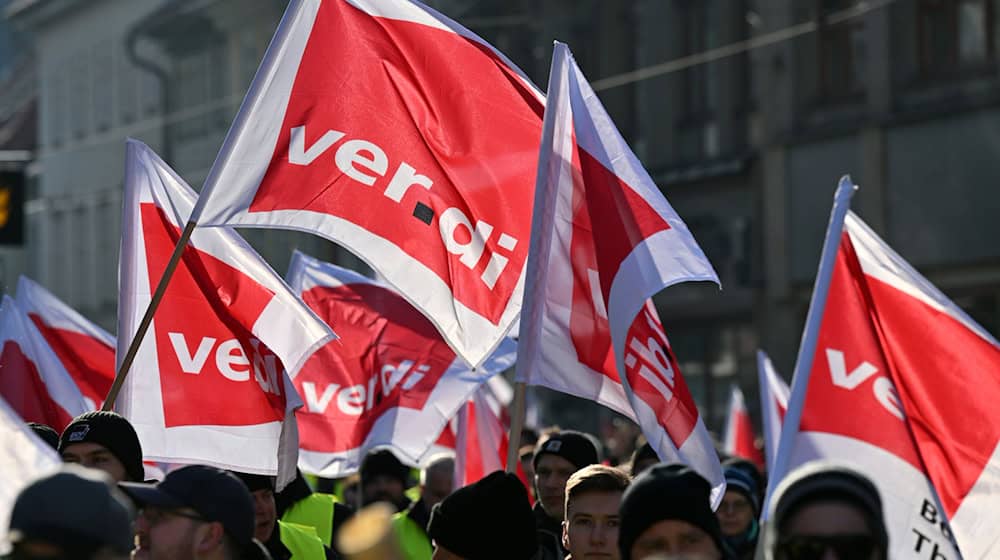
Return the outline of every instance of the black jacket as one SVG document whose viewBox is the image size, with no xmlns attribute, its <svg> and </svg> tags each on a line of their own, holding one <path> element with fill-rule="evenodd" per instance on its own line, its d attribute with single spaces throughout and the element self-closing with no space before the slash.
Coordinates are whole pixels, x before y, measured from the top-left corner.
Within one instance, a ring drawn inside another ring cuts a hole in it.
<svg viewBox="0 0 1000 560">
<path fill-rule="evenodd" d="M 536 557 L 539 560 L 563 560 L 568 553 L 562 546 L 562 527 L 560 522 L 555 520 L 547 514 L 542 507 L 540 502 L 537 502 L 532 510 L 535 517 L 539 546 L 539 551 Z"/>
</svg>

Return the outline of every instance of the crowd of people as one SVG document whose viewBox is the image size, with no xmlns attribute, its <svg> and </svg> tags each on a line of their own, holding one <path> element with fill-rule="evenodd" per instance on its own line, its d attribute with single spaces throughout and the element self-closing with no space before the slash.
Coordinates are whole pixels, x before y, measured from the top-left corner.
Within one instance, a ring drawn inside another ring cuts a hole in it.
<svg viewBox="0 0 1000 560">
<path fill-rule="evenodd" d="M 759 522 L 766 483 L 756 464 L 735 457 L 724 460 L 726 490 L 717 509 L 713 512 L 710 482 L 685 465 L 660 463 L 650 444 L 639 445 L 628 461 L 614 467 L 603 462 L 597 438 L 572 430 L 551 430 L 520 453 L 526 477 L 497 471 L 468 486 L 453 489 L 454 458 L 444 453 L 428 459 L 411 488 L 412 471 L 387 448 L 371 451 L 361 463 L 356 495 L 318 492 L 302 474 L 278 491 L 273 477 L 194 464 L 170 469 L 161 480 L 146 480 L 140 441 L 128 420 L 112 411 L 81 414 L 60 435 L 47 426 L 32 424 L 33 432 L 58 451 L 66 464 L 57 472 L 40 478 L 20 491 L 10 516 L 11 559 L 260 559 L 512 560 L 667 559 L 741 560 L 758 557 L 781 560 L 832 559 L 871 560 L 887 558 L 888 542 L 879 493 L 864 475 L 843 466 L 822 462 L 810 463 L 783 478 L 771 499 L 764 526 Z"/>
</svg>

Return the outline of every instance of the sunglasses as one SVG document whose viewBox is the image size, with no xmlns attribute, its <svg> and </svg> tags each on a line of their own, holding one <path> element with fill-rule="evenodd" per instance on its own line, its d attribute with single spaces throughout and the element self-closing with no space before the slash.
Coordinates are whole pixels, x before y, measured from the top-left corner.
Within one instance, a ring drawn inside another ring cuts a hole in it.
<svg viewBox="0 0 1000 560">
<path fill-rule="evenodd" d="M 781 560 L 819 560 L 827 550 L 832 550 L 837 558 L 841 560 L 864 560 L 870 558 L 872 553 L 876 550 L 877 543 L 872 535 L 852 534 L 826 536 L 812 535 L 791 536 L 779 540 L 775 550 L 775 557 Z"/>
</svg>

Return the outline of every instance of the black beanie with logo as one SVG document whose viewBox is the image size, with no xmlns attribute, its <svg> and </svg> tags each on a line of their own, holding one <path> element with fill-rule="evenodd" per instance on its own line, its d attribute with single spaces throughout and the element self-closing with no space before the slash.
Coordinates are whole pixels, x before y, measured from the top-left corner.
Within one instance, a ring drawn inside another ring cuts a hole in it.
<svg viewBox="0 0 1000 560">
<path fill-rule="evenodd" d="M 59 440 L 58 450 L 61 454 L 68 446 L 79 443 L 94 443 L 104 447 L 121 462 L 124 467 L 129 480 L 133 482 L 144 482 L 144 468 L 142 462 L 142 450 L 136 431 L 128 420 L 119 414 L 111 411 L 92 411 L 77 416 L 64 430 Z"/>
<path fill-rule="evenodd" d="M 593 442 L 586 434 L 571 430 L 567 430 L 553 433 L 542 439 L 536 447 L 533 458 L 533 465 L 536 470 L 541 457 L 546 454 L 556 455 L 570 462 L 578 470 L 586 466 L 598 463 L 599 459 L 597 448 Z"/>
</svg>

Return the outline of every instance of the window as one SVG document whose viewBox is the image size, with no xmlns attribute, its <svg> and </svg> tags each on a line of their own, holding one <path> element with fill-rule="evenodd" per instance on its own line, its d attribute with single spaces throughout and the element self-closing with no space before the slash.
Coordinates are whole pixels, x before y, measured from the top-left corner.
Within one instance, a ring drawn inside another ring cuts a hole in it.
<svg viewBox="0 0 1000 560">
<path fill-rule="evenodd" d="M 925 79 L 946 78 L 969 72 L 984 71 L 989 68 L 994 58 L 995 39 L 992 31 L 996 8 L 991 0 L 920 0 L 917 13 L 918 55 L 920 76 Z"/>
<path fill-rule="evenodd" d="M 720 133 L 715 119 L 719 104 L 718 65 L 710 63 L 701 63 L 685 69 L 682 74 L 682 87 L 683 111 L 679 125 L 679 144 L 681 161 L 688 163 L 718 156 L 720 152 Z M 715 0 L 684 0 L 679 7 L 682 15 L 684 55 L 689 56 L 702 53 L 718 46 L 720 23 L 717 18 L 718 4 Z"/>
<path fill-rule="evenodd" d="M 863 18 L 857 17 L 841 20 L 840 16 L 847 15 L 856 2 L 852 0 L 821 0 L 819 4 L 820 16 L 818 38 L 819 97 L 821 102 L 840 101 L 849 100 L 863 95 L 865 78 L 865 51 Z"/>
</svg>

